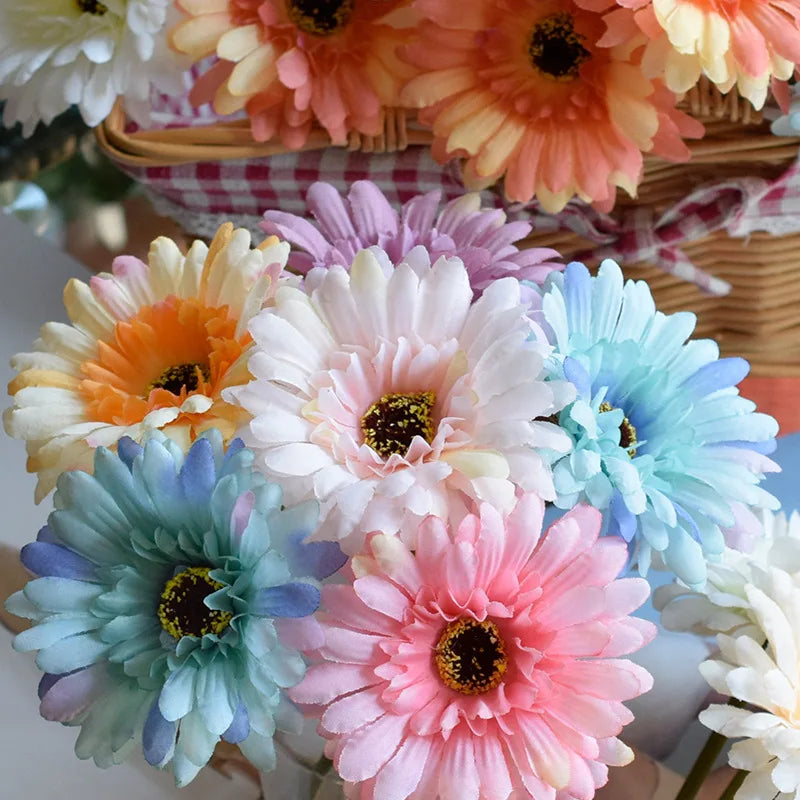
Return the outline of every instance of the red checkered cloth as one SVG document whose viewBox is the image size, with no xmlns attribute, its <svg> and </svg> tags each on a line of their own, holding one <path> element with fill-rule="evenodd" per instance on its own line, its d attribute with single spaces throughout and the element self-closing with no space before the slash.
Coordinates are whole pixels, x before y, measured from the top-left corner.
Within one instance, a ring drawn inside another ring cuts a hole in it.
<svg viewBox="0 0 800 800">
<path fill-rule="evenodd" d="M 613 259 L 623 263 L 647 262 L 690 282 L 715 295 L 726 295 L 730 290 L 730 285 L 694 265 L 682 250 L 682 244 L 703 238 L 716 231 L 725 229 L 731 237 L 744 238 L 757 230 L 780 236 L 800 232 L 800 167 L 795 161 L 778 179 L 772 182 L 758 178 L 734 179 L 703 185 L 658 216 L 651 207 L 641 206 L 611 214 L 604 214 L 583 203 L 572 202 L 556 217 L 533 211 L 534 226 L 539 230 L 571 230 L 596 245 L 596 249 L 578 254 L 576 258 Z"/>
<path fill-rule="evenodd" d="M 147 188 L 158 211 L 175 218 L 188 233 L 208 238 L 228 219 L 262 237 L 258 224 L 265 209 L 276 209 L 300 215 L 307 214 L 305 196 L 312 182 L 327 180 L 343 194 L 356 179 L 374 181 L 396 207 L 418 194 L 439 189 L 445 202 L 464 192 L 457 161 L 441 166 L 433 160 L 427 147 L 412 147 L 400 153 L 369 154 L 331 147 L 323 150 L 288 153 L 265 158 L 124 169 Z M 623 263 L 650 262 L 716 295 L 728 294 L 730 285 L 693 265 L 681 248 L 682 243 L 699 239 L 725 228 L 731 236 L 744 237 L 757 230 L 781 235 L 800 232 L 800 170 L 795 162 L 776 182 L 744 177 L 701 186 L 659 216 L 647 205 L 606 215 L 581 202 L 572 200 L 558 216 L 544 214 L 535 202 L 527 205 L 506 203 L 500 190 L 482 192 L 485 205 L 504 208 L 510 219 L 529 219 L 539 231 L 571 230 L 596 245 L 596 249 L 580 254 L 581 258 L 612 258 Z M 216 118 L 208 106 L 194 110 L 185 98 L 154 97 L 153 118 L 156 127 L 207 124 Z M 187 88 L 194 78 L 187 74 Z"/>
</svg>

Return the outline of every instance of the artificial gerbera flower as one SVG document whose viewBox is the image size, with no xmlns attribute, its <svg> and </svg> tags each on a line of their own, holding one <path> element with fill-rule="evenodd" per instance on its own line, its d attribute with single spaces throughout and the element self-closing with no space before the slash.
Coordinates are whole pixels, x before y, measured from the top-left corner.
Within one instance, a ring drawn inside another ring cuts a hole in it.
<svg viewBox="0 0 800 800">
<path fill-rule="evenodd" d="M 398 105 L 398 92 L 402 81 L 412 72 L 395 54 L 396 49 L 409 38 L 413 17 L 402 0 L 288 0 L 179 0 L 178 6 L 190 17 L 171 31 L 171 46 L 197 60 L 215 53 L 220 60 L 196 85 L 192 96 L 194 103 L 212 102 L 219 113 L 228 114 L 245 108 L 251 119 L 254 138 L 262 142 L 279 135 L 285 146 L 296 150 L 304 144 L 315 120 L 327 130 L 334 144 L 345 144 L 350 130 L 377 136 L 383 125 L 382 108 Z"/>
<path fill-rule="evenodd" d="M 39 576 L 7 601 L 9 612 L 34 620 L 35 625 L 15 638 L 14 647 L 20 651 L 38 650 L 37 664 L 45 673 L 39 687 L 43 717 L 81 727 L 75 754 L 104 766 L 122 762 L 140 741 L 146 758 L 154 767 L 173 762 L 177 784 L 189 783 L 207 761 L 220 738 L 237 743 L 246 757 L 263 770 L 275 767 L 274 728 L 295 729 L 300 717 L 281 692 L 301 680 L 306 667 L 293 642 L 312 647 L 323 639 L 313 619 L 301 620 L 319 606 L 318 580 L 341 568 L 344 558 L 334 543 L 302 544 L 317 520 L 316 504 L 283 508 L 280 488 L 251 470 L 252 454 L 235 441 L 225 453 L 219 432 L 212 431 L 197 440 L 186 455 L 173 441 L 155 431 L 143 447 L 123 438 L 116 454 L 102 447 L 95 452 L 94 475 L 75 471 L 62 475 L 56 495 L 56 508 L 35 542 L 22 549 L 23 564 Z"/>
<path fill-rule="evenodd" d="M 649 588 L 641 578 L 616 579 L 628 556 L 621 539 L 599 539 L 600 512 L 587 506 L 577 507 L 542 534 L 543 502 L 527 494 L 506 519 L 486 503 L 451 532 L 443 521 L 431 516 L 421 524 L 415 555 L 397 538 L 378 533 L 370 537 L 367 549 L 353 560 L 353 585 L 324 587 L 320 618 L 326 641 L 316 654 L 323 662 L 312 667 L 290 697 L 321 712 L 320 732 L 332 742 L 328 750 L 342 779 L 358 785 L 350 796 L 364 800 L 454 798 L 590 798 L 607 779 L 607 766 L 628 764 L 633 753 L 616 737 L 633 716 L 623 703 L 651 688 L 649 673 L 619 656 L 633 652 L 655 636 L 654 625 L 627 615 L 647 599 Z"/>
<path fill-rule="evenodd" d="M 748 598 L 746 587 L 753 583 L 754 575 L 777 567 L 790 575 L 800 586 L 800 514 L 795 511 L 787 519 L 786 514 L 763 511 L 760 516 L 763 523 L 763 532 L 748 553 L 726 547 L 718 563 L 708 563 L 706 584 L 699 590 L 692 590 L 678 583 L 658 587 L 654 593 L 653 604 L 661 613 L 662 625 L 671 630 L 689 630 L 700 635 L 711 636 L 720 633 L 735 636 L 746 634 L 755 639 L 762 638 L 755 613 Z"/>
<path fill-rule="evenodd" d="M 748 773 L 736 795 L 737 800 L 793 800 L 800 792 L 800 710 L 797 705 L 800 691 L 800 583 L 781 568 L 773 566 L 754 573 L 745 590 L 757 631 L 754 635 L 742 634 L 732 637 L 722 634 L 717 636 L 721 657 L 701 663 L 700 671 L 714 689 L 739 701 L 737 706 L 713 704 L 698 716 L 703 724 L 729 738 L 744 738 L 731 746 L 728 756 L 729 765 Z"/>
<path fill-rule="evenodd" d="M 597 46 L 606 28 L 599 14 L 582 9 L 572 0 L 466 0 L 457 4 L 440 0 L 418 0 L 417 7 L 430 19 L 421 26 L 420 38 L 402 52 L 422 72 L 403 89 L 404 102 L 421 109 L 419 118 L 433 126 L 433 154 L 442 161 L 455 156 L 465 157 L 465 179 L 469 185 L 484 186 L 505 175 L 505 193 L 510 200 L 527 202 L 535 195 L 547 212 L 558 212 L 574 194 L 589 202 L 613 203 L 616 186 L 634 195 L 642 173 L 642 151 L 677 160 L 688 160 L 689 153 L 680 136 L 702 136 L 702 126 L 674 109 L 675 98 L 660 82 L 642 76 L 636 40 L 611 48 Z"/>
<path fill-rule="evenodd" d="M 91 126 L 98 125 L 110 112 L 118 96 L 127 96 L 129 111 L 135 112 L 147 103 L 152 82 L 163 91 L 178 91 L 180 70 L 163 45 L 163 33 L 170 5 L 167 0 L 35 0 L 27 2 L 5 2 L 0 5 L 0 99 L 6 100 L 3 118 L 6 125 L 22 122 L 24 135 L 29 135 L 39 121 L 49 122 L 72 105 L 77 105 L 86 123 Z"/>
<path fill-rule="evenodd" d="M 217 426 L 228 440 L 247 419 L 242 410 L 221 400 L 222 388 L 248 381 L 245 351 L 251 340 L 246 325 L 275 291 L 290 246 L 273 237 L 251 250 L 249 232 L 224 224 L 209 247 L 197 240 L 184 256 L 172 240 L 162 237 L 152 242 L 147 265 L 132 256 L 115 258 L 111 274 L 100 273 L 87 284 L 73 278 L 64 291 L 64 302 L 73 325 L 51 322 L 43 327 L 34 352 L 17 354 L 11 363 L 20 373 L 8 386 L 15 404 L 3 415 L 7 433 L 27 441 L 29 471 L 38 473 L 37 503 L 54 487 L 58 475 L 67 468 L 91 469 L 93 447 L 113 445 L 123 434 L 139 440 L 147 429 L 162 428 L 186 448 L 202 430 Z"/>
<path fill-rule="evenodd" d="M 276 234 L 306 251 L 289 255 L 289 266 L 305 274 L 314 267 L 345 266 L 351 264 L 359 250 L 377 245 L 385 251 L 393 263 L 400 263 L 414 247 L 421 245 L 427 249 L 433 262 L 440 256 L 458 256 L 467 268 L 473 290 L 477 296 L 494 280 L 508 275 L 541 284 L 552 269 L 563 269 L 563 265 L 546 260 L 560 257 L 555 250 L 544 248 L 519 248 L 514 244 L 529 235 L 533 225 L 522 221 L 507 223 L 503 210 L 482 208 L 479 193 L 470 193 L 451 201 L 436 215 L 441 195 L 439 190 L 416 196 L 404 204 L 399 215 L 377 186 L 369 181 L 357 181 L 352 185 L 345 202 L 331 184 L 320 182 L 311 185 L 308 194 L 308 206 L 319 225 L 319 230 L 304 218 L 276 210 L 266 211 L 261 227 L 269 234 Z"/>
<path fill-rule="evenodd" d="M 763 107 L 772 78 L 786 80 L 792 77 L 796 63 L 800 61 L 800 4 L 795 0 L 750 0 L 734 3 L 719 0 L 575 0 L 581 5 L 594 8 L 614 9 L 604 17 L 609 29 L 603 44 L 615 45 L 643 32 L 649 39 L 642 61 L 643 70 L 650 76 L 663 76 L 668 87 L 675 92 L 686 92 L 704 74 L 725 93 L 736 85 L 740 94 L 750 100 L 757 109 Z"/>
<path fill-rule="evenodd" d="M 754 412 L 754 403 L 740 397 L 736 385 L 748 373 L 749 365 L 742 358 L 719 358 L 719 347 L 711 340 L 686 341 L 694 329 L 695 315 L 687 312 L 667 316 L 656 311 L 647 283 L 629 281 L 624 285 L 619 265 L 606 259 L 593 279 L 583 264 L 573 263 L 549 279 L 542 298 L 542 312 L 555 347 L 549 366 L 551 376 L 573 382 L 578 398 L 560 414 L 560 424 L 573 440 L 573 451 L 554 465 L 555 505 L 566 509 L 583 500 L 606 512 L 608 531 L 626 538 L 643 574 L 647 570 L 654 550 L 691 587 L 705 582 L 707 558 L 721 555 L 727 534 L 731 541 L 758 531 L 759 525 L 750 508 L 778 508 L 778 501 L 757 485 L 765 473 L 779 469 L 764 453 L 773 450 L 777 424 L 772 417 Z"/>
<path fill-rule="evenodd" d="M 520 303 L 520 282 L 510 277 L 493 282 L 474 304 L 467 270 L 458 258 L 441 258 L 431 267 L 421 246 L 395 269 L 380 249 L 360 251 L 349 271 L 336 266 L 324 271 L 311 295 L 292 287 L 279 288 L 274 305 L 250 322 L 256 348 L 247 365 L 256 380 L 229 393 L 253 416 L 245 435 L 267 475 L 279 478 L 292 502 L 314 497 L 321 503 L 320 538 L 347 539 L 348 550 L 356 552 L 368 531 L 402 532 L 412 543 L 417 522 L 430 513 L 458 519 L 473 500 L 485 500 L 508 512 L 513 505 L 516 485 L 549 498 L 554 496 L 550 472 L 539 448 L 565 450 L 569 439 L 547 418 L 571 399 L 566 382 L 545 383 L 542 374 L 546 344 L 529 336 L 542 333 L 526 316 L 526 306 Z"/>
</svg>

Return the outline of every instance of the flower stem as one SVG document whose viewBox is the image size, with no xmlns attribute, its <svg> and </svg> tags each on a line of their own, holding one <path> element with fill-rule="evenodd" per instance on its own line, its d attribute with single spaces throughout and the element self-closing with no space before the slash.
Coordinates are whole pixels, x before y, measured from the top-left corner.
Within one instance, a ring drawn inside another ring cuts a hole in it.
<svg viewBox="0 0 800 800">
<path fill-rule="evenodd" d="M 725 745 L 727 738 L 720 733 L 712 732 L 686 778 L 675 800 L 693 800 L 711 771 L 716 760 Z"/>
<path fill-rule="evenodd" d="M 738 790 L 741 786 L 749 773 L 745 770 L 740 769 L 736 773 L 718 800 L 733 800 Z"/>
</svg>

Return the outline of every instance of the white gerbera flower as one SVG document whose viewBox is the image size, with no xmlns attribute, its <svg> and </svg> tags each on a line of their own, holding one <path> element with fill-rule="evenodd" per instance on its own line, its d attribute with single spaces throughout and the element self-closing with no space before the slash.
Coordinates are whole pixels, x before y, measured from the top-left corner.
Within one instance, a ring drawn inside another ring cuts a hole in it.
<svg viewBox="0 0 800 800">
<path fill-rule="evenodd" d="M 734 743 L 729 754 L 729 765 L 750 772 L 736 795 L 737 800 L 788 800 L 800 797 L 800 677 L 800 586 L 788 573 L 773 566 L 754 573 L 753 582 L 745 585 L 745 593 L 755 625 L 760 632 L 757 639 L 744 633 L 733 638 L 722 633 L 717 637 L 722 658 L 707 661 L 700 665 L 701 672 L 712 687 L 747 704 L 747 708 L 714 704 L 700 714 L 700 722 L 728 737 L 743 737 L 744 741 Z"/>
<path fill-rule="evenodd" d="M 777 567 L 790 575 L 800 587 L 800 514 L 794 512 L 789 516 L 764 510 L 759 515 L 764 535 L 756 540 L 750 553 L 746 553 L 727 547 L 718 563 L 708 563 L 707 582 L 701 590 L 695 591 L 678 582 L 657 588 L 653 597 L 654 606 L 662 612 L 662 623 L 667 629 L 689 631 L 709 636 L 719 633 L 737 636 L 744 634 L 763 641 L 755 612 L 750 603 L 746 588 L 757 579 L 762 580 L 771 567 Z"/>
<path fill-rule="evenodd" d="M 39 121 L 48 122 L 74 104 L 78 105 L 85 122 L 91 126 L 99 124 L 110 112 L 117 97 L 126 96 L 135 104 L 144 105 L 149 95 L 151 83 L 167 91 L 179 74 L 177 63 L 169 54 L 163 30 L 172 4 L 167 0 L 30 0 L 26 2 L 0 2 L 0 99 L 5 99 L 4 122 L 8 125 L 22 121 L 25 135 L 30 134 Z"/>
<path fill-rule="evenodd" d="M 289 501 L 315 497 L 322 507 L 318 537 L 345 540 L 349 551 L 360 548 L 367 531 L 399 532 L 412 547 L 418 521 L 429 514 L 459 520 L 474 500 L 487 501 L 505 513 L 514 506 L 516 486 L 551 500 L 554 496 L 551 472 L 539 448 L 562 453 L 569 447 L 568 438 L 553 424 L 544 420 L 571 399 L 572 389 L 566 382 L 544 382 L 543 359 L 549 350 L 540 331 L 527 317 L 518 281 L 509 277 L 492 283 L 473 305 L 469 276 L 460 258 L 440 258 L 431 268 L 427 251 L 419 246 L 396 269 L 378 247 L 359 252 L 349 272 L 336 266 L 320 275 L 310 295 L 289 286 L 277 290 L 274 309 L 256 316 L 249 326 L 257 348 L 247 364 L 256 381 L 228 392 L 254 417 L 245 436 L 265 473 L 279 478 Z"/>
</svg>

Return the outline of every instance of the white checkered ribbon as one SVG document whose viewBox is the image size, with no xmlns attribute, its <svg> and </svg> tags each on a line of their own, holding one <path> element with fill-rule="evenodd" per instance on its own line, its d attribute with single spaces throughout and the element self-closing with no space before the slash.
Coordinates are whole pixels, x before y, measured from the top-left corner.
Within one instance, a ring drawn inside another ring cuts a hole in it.
<svg viewBox="0 0 800 800">
<path fill-rule="evenodd" d="M 625 264 L 647 262 L 696 285 L 711 294 L 722 296 L 730 291 L 730 284 L 697 267 L 681 249 L 685 243 L 701 239 L 723 228 L 730 236 L 743 238 L 756 231 L 782 235 L 800 232 L 800 167 L 796 161 L 775 181 L 753 178 L 733 179 L 701 186 L 662 213 L 656 213 L 653 208 L 645 205 L 619 211 L 615 215 L 604 214 L 582 203 L 572 202 L 557 216 L 546 215 L 531 207 L 521 216 L 529 216 L 537 230 L 570 230 L 597 246 L 577 255 L 577 259 L 591 258 L 595 260 L 610 258 Z"/>
</svg>

